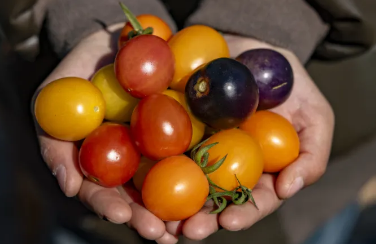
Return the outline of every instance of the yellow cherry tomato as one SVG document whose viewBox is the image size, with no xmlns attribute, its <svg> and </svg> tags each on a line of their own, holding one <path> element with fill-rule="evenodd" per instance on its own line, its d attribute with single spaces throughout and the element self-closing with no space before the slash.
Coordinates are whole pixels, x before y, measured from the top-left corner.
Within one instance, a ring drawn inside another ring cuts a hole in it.
<svg viewBox="0 0 376 244">
<path fill-rule="evenodd" d="M 137 170 L 134 176 L 133 177 L 133 182 L 136 189 L 140 192 L 141 192 L 143 183 L 145 178 L 147 174 L 150 170 L 157 162 L 149 159 L 143 156 L 142 156 Z"/>
<path fill-rule="evenodd" d="M 129 122 L 133 111 L 135 107 L 138 103 L 139 99 L 133 97 L 122 88 L 117 79 L 114 72 L 114 64 L 110 64 L 105 66 L 96 72 L 92 79 L 93 84 L 100 89 L 103 95 L 106 105 L 105 119 L 110 121 L 119 122 Z"/>
<path fill-rule="evenodd" d="M 181 80 L 199 66 L 215 59 L 230 56 L 229 49 L 225 40 L 219 32 L 210 27 L 202 25 L 192 25 L 194 26 L 187 27 L 172 36 L 168 43 L 175 56 L 175 71 L 173 79 L 170 85 L 171 89 L 182 91 L 182 85 L 179 84 Z"/>
<path fill-rule="evenodd" d="M 188 149 L 189 150 L 191 149 L 200 142 L 204 135 L 205 129 L 205 124 L 198 120 L 191 112 L 186 102 L 184 94 L 180 92 L 172 90 L 167 90 L 163 92 L 164 94 L 173 98 L 177 101 L 184 107 L 188 114 L 191 120 L 192 126 L 192 137 L 191 142 Z"/>
<path fill-rule="evenodd" d="M 81 78 L 73 77 L 69 77 L 56 80 L 50 83 L 41 90 L 37 97 L 35 104 L 35 113 L 36 119 L 41 128 L 48 134 L 60 140 L 75 141 L 83 139 L 101 124 L 103 120 L 105 111 L 105 102 L 100 90 L 89 81 Z"/>
</svg>

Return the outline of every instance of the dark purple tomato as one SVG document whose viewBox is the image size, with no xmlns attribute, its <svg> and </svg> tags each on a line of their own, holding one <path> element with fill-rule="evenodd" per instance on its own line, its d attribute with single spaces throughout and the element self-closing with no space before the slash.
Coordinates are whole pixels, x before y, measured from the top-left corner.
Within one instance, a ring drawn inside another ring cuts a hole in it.
<svg viewBox="0 0 376 244">
<path fill-rule="evenodd" d="M 249 116 L 255 111 L 258 105 L 258 88 L 253 76 L 247 67 L 234 59 L 226 58 L 219 58 L 208 63 L 193 74 L 188 81 L 186 87 L 185 92 L 187 103 L 193 113 L 199 120 L 216 129 L 230 129 L 238 126 Z"/>
<path fill-rule="evenodd" d="M 283 55 L 276 51 L 269 49 L 254 49 L 243 52 L 235 59 L 247 66 L 253 75 L 259 88 L 259 101 L 258 110 L 270 109 L 283 103 L 290 96 L 293 85 L 293 73 L 291 65 Z"/>
</svg>

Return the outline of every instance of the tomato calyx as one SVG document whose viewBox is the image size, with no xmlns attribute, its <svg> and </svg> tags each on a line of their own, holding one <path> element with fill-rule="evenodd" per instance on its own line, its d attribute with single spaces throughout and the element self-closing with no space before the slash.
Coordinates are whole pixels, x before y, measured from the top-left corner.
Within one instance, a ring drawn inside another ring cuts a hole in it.
<svg viewBox="0 0 376 244">
<path fill-rule="evenodd" d="M 119 2 L 120 5 L 124 13 L 132 26 L 134 30 L 133 30 L 128 33 L 128 40 L 140 35 L 153 34 L 153 30 L 154 31 L 152 27 L 148 27 L 144 29 L 143 29 L 141 25 L 134 14 L 130 11 L 128 7 L 127 7 L 121 2 Z"/>
<path fill-rule="evenodd" d="M 206 176 L 209 184 L 209 195 L 207 198 L 207 200 L 213 199 L 214 202 L 217 207 L 218 208 L 210 212 L 212 214 L 216 214 L 222 212 L 226 207 L 228 203 L 226 197 L 231 199 L 232 202 L 236 205 L 241 205 L 249 201 L 251 201 L 258 211 L 258 207 L 252 195 L 252 190 L 242 185 L 235 173 L 234 175 L 239 185 L 238 187 L 231 191 L 225 189 L 217 185 L 210 179 L 209 174 L 217 170 L 224 162 L 226 160 L 227 154 L 224 157 L 214 164 L 207 167 L 209 155 L 208 150 L 218 144 L 218 142 L 213 143 L 199 149 L 205 142 L 209 140 L 209 138 L 194 147 L 191 152 L 191 157 L 202 170 Z M 218 188 L 222 191 L 217 191 Z"/>
</svg>

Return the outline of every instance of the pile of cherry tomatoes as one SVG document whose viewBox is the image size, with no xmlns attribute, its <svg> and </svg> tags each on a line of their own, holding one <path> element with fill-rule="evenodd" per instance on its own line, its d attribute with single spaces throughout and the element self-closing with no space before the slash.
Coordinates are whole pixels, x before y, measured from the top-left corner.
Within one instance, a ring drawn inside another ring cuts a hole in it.
<svg viewBox="0 0 376 244">
<path fill-rule="evenodd" d="M 299 137 L 290 122 L 278 114 L 266 110 L 281 104 L 289 97 L 293 84 L 292 69 L 287 60 L 276 51 L 265 49 L 249 50 L 232 60 L 225 40 L 221 34 L 208 26 L 198 25 L 187 27 L 174 34 L 164 21 L 154 15 L 142 15 L 135 17 L 125 6 L 121 5 L 129 21 L 124 27 L 118 42 L 119 49 L 113 64 L 109 64 L 96 72 L 91 81 L 77 77 L 66 77 L 51 82 L 39 92 L 35 105 L 35 116 L 41 128 L 48 134 L 56 139 L 68 141 L 82 141 L 79 152 L 79 165 L 84 175 L 90 180 L 104 187 L 118 187 L 131 180 L 137 190 L 141 192 L 144 206 L 162 220 L 171 221 L 183 220 L 197 213 L 208 199 L 213 199 L 217 207 L 212 213 L 221 212 L 229 202 L 242 205 L 249 200 L 257 207 L 251 193 L 263 172 L 274 173 L 278 172 L 294 161 L 299 156 Z"/>
</svg>

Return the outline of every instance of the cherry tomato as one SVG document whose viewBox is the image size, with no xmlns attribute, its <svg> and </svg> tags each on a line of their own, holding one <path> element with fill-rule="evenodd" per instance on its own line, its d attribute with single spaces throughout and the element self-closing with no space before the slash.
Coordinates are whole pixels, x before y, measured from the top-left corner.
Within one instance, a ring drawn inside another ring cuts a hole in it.
<svg viewBox="0 0 376 244">
<path fill-rule="evenodd" d="M 209 155 L 208 164 L 209 166 L 214 164 L 227 155 L 226 159 L 222 165 L 215 171 L 209 175 L 210 179 L 219 186 L 229 191 L 234 189 L 239 186 L 235 176 L 235 173 L 242 185 L 243 185 L 251 189 L 256 185 L 263 172 L 263 156 L 259 143 L 245 132 L 238 129 L 222 130 L 214 135 L 201 147 L 217 142 L 219 143 L 208 150 Z"/>
<path fill-rule="evenodd" d="M 300 145 L 299 136 L 290 122 L 282 116 L 270 111 L 258 111 L 241 125 L 240 128 L 248 133 L 260 143 L 264 156 L 264 171 L 271 173 L 278 172 L 296 160 L 299 155 Z"/>
<path fill-rule="evenodd" d="M 100 90 L 89 81 L 81 78 L 71 77 L 67 77 L 53 81 L 43 88 L 38 95 L 36 100 L 34 110 L 36 119 L 41 128 L 48 134 L 57 139 L 69 141 L 77 141 L 83 139 L 103 122 L 105 111 L 105 102 Z"/>
<path fill-rule="evenodd" d="M 185 219 L 195 214 L 203 207 L 209 192 L 209 187 L 207 179 L 199 166 L 192 160 L 183 155 L 169 157 L 159 162 L 150 170 L 145 179 L 142 189 L 142 198 L 146 208 L 156 216 L 165 221 L 177 221 Z"/>
<path fill-rule="evenodd" d="M 195 69 L 199 66 L 218 58 L 230 56 L 228 47 L 226 42 L 222 35 L 211 27 L 200 25 L 192 25 L 194 26 L 187 27 L 183 29 L 176 34 L 169 40 L 169 44 L 175 57 L 176 67 L 173 79 L 170 85 L 171 89 L 182 91 L 183 85 L 178 83 L 186 76 L 190 74 Z"/>
<path fill-rule="evenodd" d="M 150 170 L 157 162 L 158 161 L 154 161 L 142 156 L 137 170 L 134 176 L 133 177 L 133 182 L 136 189 L 141 192 L 143 183 L 145 178 L 147 174 Z"/>
<path fill-rule="evenodd" d="M 112 123 L 104 123 L 90 134 L 84 141 L 79 152 L 79 162 L 81 170 L 88 179 L 100 185 L 107 187 L 113 187 L 121 185 L 125 183 L 131 179 L 135 173 L 138 167 L 140 159 L 140 155 L 134 142 L 132 141 L 129 129 L 123 125 Z"/>
<path fill-rule="evenodd" d="M 110 121 L 121 122 L 129 122 L 132 114 L 133 110 L 139 101 L 139 99 L 133 97 L 123 89 L 117 80 L 114 71 L 114 64 L 109 64 L 96 72 L 92 79 L 93 84 L 100 89 L 103 95 L 106 105 L 105 119 Z"/>
<path fill-rule="evenodd" d="M 180 92 L 185 93 L 185 89 L 186 85 L 188 82 L 188 81 L 193 74 L 204 66 L 207 63 L 203 63 L 205 64 L 202 64 L 196 68 L 187 75 L 182 78 L 176 85 L 173 89 Z"/>
<path fill-rule="evenodd" d="M 152 34 L 161 38 L 166 41 L 168 41 L 172 35 L 172 31 L 166 22 L 165 22 L 160 18 L 156 16 L 148 14 L 143 14 L 136 17 L 142 28 L 145 29 L 149 27 L 153 28 L 153 32 Z M 128 41 L 128 33 L 134 30 L 130 22 L 127 22 L 123 28 L 120 35 L 118 42 L 118 47 L 121 48 L 124 44 L 124 43 Z"/>
<path fill-rule="evenodd" d="M 192 135 L 192 125 L 188 114 L 185 110 L 184 107 L 172 98 L 163 94 L 155 94 L 142 99 L 136 107 L 132 115 L 131 122 L 131 131 L 136 144 L 143 155 L 153 160 L 158 160 L 167 157 L 181 154 L 186 151 L 191 141 Z"/>
<path fill-rule="evenodd" d="M 182 93 L 177 91 L 171 90 L 166 90 L 163 94 L 167 95 L 173 98 L 181 104 L 187 112 L 191 120 L 192 126 L 192 137 L 190 145 L 189 144 L 188 150 L 192 149 L 192 148 L 200 142 L 203 137 L 205 130 L 205 124 L 200 121 L 195 117 L 193 116 L 188 107 L 185 99 L 185 95 Z"/>
<path fill-rule="evenodd" d="M 174 57 L 172 52 L 167 43 L 162 39 L 153 35 L 140 35 L 129 40 L 118 52 L 115 61 L 115 74 L 121 86 L 134 97 L 142 98 L 155 93 L 160 93 L 167 89 L 172 79 L 174 71 Z"/>
</svg>

